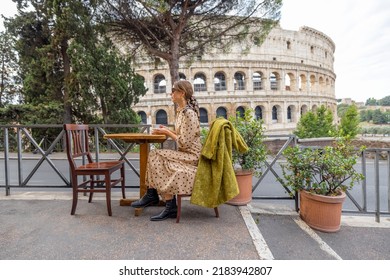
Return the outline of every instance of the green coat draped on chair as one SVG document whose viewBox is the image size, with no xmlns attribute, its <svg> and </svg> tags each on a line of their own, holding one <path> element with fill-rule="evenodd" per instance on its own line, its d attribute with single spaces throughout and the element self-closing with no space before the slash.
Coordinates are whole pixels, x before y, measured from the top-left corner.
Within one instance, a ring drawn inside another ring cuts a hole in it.
<svg viewBox="0 0 390 280">
<path fill-rule="evenodd" d="M 238 195 L 239 191 L 232 162 L 232 148 L 241 153 L 248 151 L 248 147 L 243 138 L 234 127 L 231 122 L 223 118 L 217 118 L 211 125 L 209 132 L 204 145 L 202 149 L 191 197 L 191 203 L 201 206 L 213 208 L 228 201 Z"/>
</svg>

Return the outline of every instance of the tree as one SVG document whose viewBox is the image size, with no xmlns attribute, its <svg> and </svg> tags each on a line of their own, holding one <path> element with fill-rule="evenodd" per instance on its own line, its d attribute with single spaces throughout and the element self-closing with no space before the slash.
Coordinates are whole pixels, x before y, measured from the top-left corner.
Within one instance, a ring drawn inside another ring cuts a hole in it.
<svg viewBox="0 0 390 280">
<path fill-rule="evenodd" d="M 71 89 L 73 104 L 73 114 L 80 119 L 84 119 L 89 116 L 90 118 L 89 123 L 101 121 L 95 112 L 101 112 L 104 123 L 139 123 L 138 116 L 131 109 L 132 104 L 137 103 L 140 96 L 145 94 L 146 90 L 144 86 L 144 81 L 141 76 L 135 74 L 131 67 L 131 57 L 125 57 L 120 55 L 108 38 L 95 45 L 92 49 L 88 49 L 85 45 L 78 43 L 73 43 L 69 50 L 72 67 L 71 80 Z"/>
<path fill-rule="evenodd" d="M 357 108 L 354 104 L 350 106 L 349 106 L 342 116 L 341 117 L 340 124 L 338 128 L 338 133 L 340 137 L 346 137 L 353 138 L 358 134 L 359 130 L 359 122 L 360 124 L 359 113 Z"/>
<path fill-rule="evenodd" d="M 216 47 L 220 50 L 228 50 L 232 42 L 237 41 L 241 42 L 244 50 L 254 44 L 261 44 L 267 34 L 278 22 L 280 16 L 281 0 L 184 0 L 160 0 L 156 1 L 142 0 L 106 0 L 102 12 L 105 21 L 110 27 L 110 32 L 119 42 L 124 41 L 131 50 L 144 51 L 152 57 L 160 58 L 166 61 L 170 69 L 171 83 L 179 79 L 179 59 L 186 59 L 188 63 L 197 56 L 201 56 L 207 49 Z"/>
<path fill-rule="evenodd" d="M 390 96 L 387 96 L 379 100 L 379 105 L 384 106 L 390 106 Z"/>
<path fill-rule="evenodd" d="M 330 109 L 327 109 L 323 104 L 315 111 L 310 111 L 304 114 L 299 121 L 296 129 L 294 132 L 298 137 L 303 138 L 308 138 L 329 137 L 334 136 L 336 131 L 335 126 L 333 123 L 333 115 Z"/>
<path fill-rule="evenodd" d="M 138 101 L 139 96 L 145 94 L 146 90 L 139 76 L 135 75 L 128 58 L 124 59 L 116 49 L 113 43 L 107 38 L 104 27 L 96 21 L 97 6 L 101 4 L 102 0 L 48 0 L 44 1 L 24 0 L 17 0 L 19 13 L 14 19 L 7 19 L 6 24 L 16 38 L 23 82 L 23 91 L 26 103 L 36 105 L 48 102 L 56 103 L 64 108 L 63 123 L 70 123 L 73 117 L 82 122 L 98 122 L 102 120 L 106 122 L 112 122 L 119 120 L 127 123 L 137 121 L 137 116 L 131 109 L 131 105 Z M 26 10 L 25 4 L 30 5 L 33 9 Z"/>
<path fill-rule="evenodd" d="M 365 105 L 369 106 L 373 106 L 378 105 L 378 101 L 374 98 L 370 98 L 366 100 L 366 104 Z"/>
<path fill-rule="evenodd" d="M 381 109 L 376 109 L 375 111 L 374 109 L 372 116 L 372 120 L 374 124 L 380 124 L 387 123 L 386 116 L 379 110 Z"/>
<path fill-rule="evenodd" d="M 14 49 L 15 42 L 8 32 L 0 32 L 0 90 L 0 108 L 14 101 L 20 90 L 19 81 L 17 71 L 18 73 L 17 55 Z"/>
<path fill-rule="evenodd" d="M 346 104 L 338 104 L 337 107 L 337 115 L 341 117 L 342 116 L 344 115 L 346 110 L 348 109 L 350 105 Z"/>
</svg>

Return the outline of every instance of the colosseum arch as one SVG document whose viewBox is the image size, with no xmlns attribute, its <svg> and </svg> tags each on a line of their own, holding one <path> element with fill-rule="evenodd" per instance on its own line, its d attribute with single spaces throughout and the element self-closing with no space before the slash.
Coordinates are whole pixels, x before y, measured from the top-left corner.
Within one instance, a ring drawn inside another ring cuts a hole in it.
<svg viewBox="0 0 390 280">
<path fill-rule="evenodd" d="M 307 92 L 305 91 L 307 91 L 307 79 L 305 74 L 300 74 L 299 79 L 299 91 Z"/>
<path fill-rule="evenodd" d="M 272 123 L 281 123 L 282 121 L 282 110 L 280 105 L 274 105 L 272 106 L 271 117 Z"/>
<path fill-rule="evenodd" d="M 285 74 L 285 90 L 290 91 L 296 91 L 296 83 L 294 74 L 290 72 L 289 72 Z"/>
<path fill-rule="evenodd" d="M 197 92 L 203 91 L 207 91 L 207 83 L 206 76 L 205 74 L 201 72 L 197 72 L 194 77 L 193 85 L 194 87 L 194 91 Z"/>
<path fill-rule="evenodd" d="M 164 125 L 168 124 L 168 116 L 166 111 L 162 109 L 161 109 L 156 112 L 156 117 L 155 115 L 156 120 L 155 123 L 158 124 L 164 124 Z"/>
<path fill-rule="evenodd" d="M 181 72 L 179 72 L 179 80 L 186 80 L 187 79 L 185 74 Z"/>
<path fill-rule="evenodd" d="M 329 78 L 326 78 L 325 81 L 326 93 L 327 93 L 331 90 L 331 86 Z"/>
<path fill-rule="evenodd" d="M 319 86 L 319 91 L 322 93 L 326 92 L 325 91 L 325 84 L 324 79 L 321 75 L 319 78 L 319 84 L 318 82 Z"/>
<path fill-rule="evenodd" d="M 156 74 L 154 77 L 153 81 L 154 89 L 154 93 L 160 94 L 158 93 L 166 93 L 166 88 L 167 82 L 164 76 L 165 75 L 160 74 Z"/>
<path fill-rule="evenodd" d="M 226 75 L 222 71 L 218 71 L 220 72 L 215 73 L 214 78 L 214 90 L 217 91 L 225 91 L 226 89 Z"/>
<path fill-rule="evenodd" d="M 206 109 L 202 107 L 200 109 L 199 107 L 200 119 L 200 123 L 208 123 L 209 121 L 207 109 Z"/>
<path fill-rule="evenodd" d="M 316 79 L 315 75 L 310 75 L 310 84 L 309 84 L 310 86 L 309 91 L 315 91 L 316 89 Z"/>
<path fill-rule="evenodd" d="M 138 115 L 141 119 L 141 123 L 146 124 L 147 124 L 147 116 L 145 112 L 143 111 L 139 111 L 137 113 Z"/>
<path fill-rule="evenodd" d="M 234 75 L 234 80 L 233 78 L 234 84 L 234 90 L 245 90 L 245 74 L 242 72 L 236 72 Z"/>
<path fill-rule="evenodd" d="M 245 113 L 245 107 L 243 106 L 238 106 L 235 111 L 236 117 L 237 115 L 240 116 L 242 118 L 244 117 Z"/>
<path fill-rule="evenodd" d="M 265 124 L 266 120 L 266 114 L 265 107 L 261 105 L 257 105 L 254 110 L 255 118 L 257 120 L 263 120 Z"/>
<path fill-rule="evenodd" d="M 289 105 L 287 108 L 287 121 L 288 123 L 293 122 L 293 123 L 297 122 L 297 118 L 296 116 L 297 112 L 296 111 L 296 107 L 293 105 Z"/>
<path fill-rule="evenodd" d="M 301 107 L 300 114 L 301 116 L 308 112 L 308 106 L 306 105 L 302 105 Z"/>
<path fill-rule="evenodd" d="M 264 79 L 266 79 L 261 71 L 255 71 L 252 76 L 253 86 L 253 90 L 263 90 Z"/>
<path fill-rule="evenodd" d="M 221 106 L 222 107 L 218 107 L 216 111 L 216 116 L 218 117 L 222 117 L 226 119 L 228 118 L 227 112 L 226 108 Z"/>
<path fill-rule="evenodd" d="M 272 71 L 269 77 L 270 85 L 270 89 L 273 90 L 279 90 L 280 88 L 280 75 L 279 73 L 274 71 L 273 73 Z"/>
</svg>

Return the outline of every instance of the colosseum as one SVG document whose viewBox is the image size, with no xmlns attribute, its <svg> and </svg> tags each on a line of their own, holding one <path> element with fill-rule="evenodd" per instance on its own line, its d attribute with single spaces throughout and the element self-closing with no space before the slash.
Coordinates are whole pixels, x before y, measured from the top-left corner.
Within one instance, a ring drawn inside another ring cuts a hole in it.
<svg viewBox="0 0 390 280">
<path fill-rule="evenodd" d="M 243 52 L 241 45 L 235 45 L 229 53 L 223 53 L 216 50 L 199 57 L 189 65 L 182 63 L 179 70 L 181 78 L 193 82 L 196 97 L 199 103 L 201 123 L 209 123 L 218 116 L 228 117 L 242 112 L 247 108 L 253 108 L 256 119 L 263 119 L 267 134 L 289 134 L 294 130 L 302 114 L 323 105 L 331 109 L 336 119 L 336 110 L 334 60 L 335 45 L 331 38 L 319 31 L 305 26 L 296 31 L 285 30 L 278 26 L 271 31 L 261 46 L 253 46 L 249 51 Z M 143 122 L 149 124 L 173 124 L 175 115 L 170 96 L 171 86 L 169 71 L 167 64 L 144 63 L 137 64 L 136 72 L 144 77 L 148 91 L 133 108 L 141 117 Z"/>
</svg>

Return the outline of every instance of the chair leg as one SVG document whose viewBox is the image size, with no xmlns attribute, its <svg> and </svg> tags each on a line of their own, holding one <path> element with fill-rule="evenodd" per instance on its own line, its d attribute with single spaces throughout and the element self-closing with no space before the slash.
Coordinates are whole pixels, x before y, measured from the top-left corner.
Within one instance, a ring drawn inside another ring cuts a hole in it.
<svg viewBox="0 0 390 280">
<path fill-rule="evenodd" d="M 105 177 L 106 197 L 106 201 L 108 213 L 109 216 L 112 216 L 111 201 L 111 179 L 110 174 L 106 174 Z"/>
<path fill-rule="evenodd" d="M 89 197 L 88 202 L 91 203 L 93 198 L 93 192 L 94 186 L 95 182 L 94 184 L 94 178 L 92 174 L 90 177 L 91 182 L 90 189 L 91 191 L 89 193 Z"/>
<path fill-rule="evenodd" d="M 219 218 L 219 214 L 218 207 L 215 207 L 214 209 L 216 217 L 217 218 Z"/>
<path fill-rule="evenodd" d="M 74 215 L 76 210 L 78 199 L 77 184 L 77 177 L 72 175 L 72 180 L 71 180 L 73 196 L 72 202 L 71 215 Z"/>
<path fill-rule="evenodd" d="M 182 199 L 181 195 L 178 194 L 177 197 L 177 214 L 176 223 L 179 223 L 181 214 L 181 197 Z"/>
<path fill-rule="evenodd" d="M 123 200 L 124 199 L 126 198 L 125 191 L 125 171 L 124 164 L 123 164 L 120 170 L 122 182 L 121 180 L 122 196 Z"/>
</svg>

